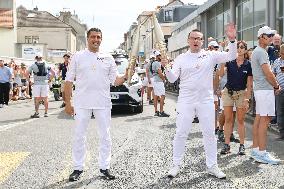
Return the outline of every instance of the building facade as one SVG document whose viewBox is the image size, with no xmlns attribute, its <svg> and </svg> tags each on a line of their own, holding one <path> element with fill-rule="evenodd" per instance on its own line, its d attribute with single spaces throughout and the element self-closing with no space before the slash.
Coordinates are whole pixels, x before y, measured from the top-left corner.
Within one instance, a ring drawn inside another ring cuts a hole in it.
<svg viewBox="0 0 284 189">
<path fill-rule="evenodd" d="M 67 52 L 75 53 L 76 49 L 76 31 L 69 25 L 63 22 L 56 17 L 49 13 L 45 11 L 40 11 L 37 9 L 32 10 L 28 10 L 22 6 L 17 8 L 17 42 L 16 51 L 17 57 L 24 58 L 33 58 L 37 52 L 41 52 L 46 60 L 52 62 L 56 63 L 62 61 L 62 56 Z"/>
<path fill-rule="evenodd" d="M 79 16 L 74 13 L 73 16 L 70 11 L 66 11 L 68 12 L 60 12 L 60 16 L 58 18 L 65 23 L 66 23 L 72 27 L 76 32 L 76 50 L 78 51 L 82 50 L 86 48 L 86 36 L 87 28 L 86 24 L 82 24 L 78 17 Z"/>
<path fill-rule="evenodd" d="M 0 56 L 14 57 L 15 55 L 15 45 L 17 42 L 17 35 L 16 8 L 16 4 L 15 0 L 1 0 L 0 3 L 0 37 L 1 41 L 0 46 Z"/>
<path fill-rule="evenodd" d="M 206 47 L 208 43 L 208 37 L 213 37 L 219 42 L 225 41 L 225 26 L 230 22 L 236 23 L 237 29 L 237 36 L 238 40 L 244 40 L 248 43 L 248 47 L 251 48 L 257 45 L 257 32 L 260 27 L 267 25 L 274 29 L 276 29 L 280 35 L 283 35 L 283 21 L 284 17 L 283 10 L 284 5 L 283 0 L 209 0 L 201 6 L 190 15 L 180 22 L 175 28 L 169 41 L 171 41 L 169 45 L 169 53 L 173 59 L 179 54 L 185 51 L 188 47 L 187 45 L 182 47 L 179 45 L 181 41 L 186 41 L 188 33 L 193 29 L 200 29 L 204 35 L 204 46 Z M 184 36 L 184 40 L 179 37 L 177 36 Z"/>
</svg>

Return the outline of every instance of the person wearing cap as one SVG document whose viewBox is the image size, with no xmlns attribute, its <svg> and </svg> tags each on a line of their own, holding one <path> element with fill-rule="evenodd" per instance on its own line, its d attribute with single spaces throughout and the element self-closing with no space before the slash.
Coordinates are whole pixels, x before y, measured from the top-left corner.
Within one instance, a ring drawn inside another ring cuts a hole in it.
<svg viewBox="0 0 284 189">
<path fill-rule="evenodd" d="M 66 75 L 67 72 L 70 59 L 70 55 L 68 54 L 64 54 L 64 57 L 63 55 L 64 62 L 60 64 L 59 63 L 58 72 L 58 76 L 61 76 L 62 79 L 61 84 L 61 89 L 63 101 L 62 105 L 59 107 L 61 108 L 65 107 L 65 97 L 64 86 Z"/>
<path fill-rule="evenodd" d="M 36 54 L 35 58 L 36 62 L 31 65 L 28 69 L 28 72 L 30 75 L 33 74 L 34 81 L 33 88 L 33 95 L 35 99 L 34 101 L 35 105 L 35 113 L 30 117 L 33 118 L 39 118 L 39 107 L 40 101 L 44 100 L 44 104 L 45 110 L 44 117 L 48 117 L 48 100 L 49 82 L 51 81 L 55 74 L 52 68 L 48 65 L 42 60 L 42 55 L 40 52 Z M 52 78 L 48 79 L 48 73 L 49 69 L 51 73 L 51 77 Z"/>
<path fill-rule="evenodd" d="M 278 94 L 281 88 L 274 75 L 271 70 L 269 58 L 266 49 L 269 44 L 270 44 L 276 31 L 267 26 L 264 26 L 259 29 L 257 34 L 258 40 L 258 45 L 252 53 L 252 69 L 254 85 L 253 88 L 255 98 L 256 106 L 256 115 L 253 126 L 253 148 L 251 152 L 251 157 L 259 162 L 271 164 L 279 164 L 280 160 L 275 158 L 269 153 L 266 151 L 267 141 L 267 129 L 271 119 L 271 116 L 275 116 L 275 97 L 274 93 Z"/>
<path fill-rule="evenodd" d="M 165 92 L 165 85 L 164 83 L 166 78 L 163 72 L 163 69 L 161 63 L 161 55 L 159 51 L 155 51 L 154 53 L 156 57 L 156 60 L 151 64 L 150 69 L 151 74 L 152 72 L 153 77 L 153 81 L 154 99 L 154 112 L 155 110 L 154 116 L 165 117 L 169 117 L 169 114 L 165 113 L 164 110 Z M 160 111 L 158 111 L 158 98 L 160 98 Z"/>
<path fill-rule="evenodd" d="M 150 66 L 151 68 L 152 64 L 155 60 L 155 56 L 152 52 L 150 55 L 150 59 L 148 63 L 147 63 L 145 67 L 146 67 L 146 79 L 148 84 L 147 87 L 147 100 L 149 100 L 149 104 L 152 105 L 154 104 L 153 100 L 154 96 L 153 83 L 153 75 L 151 71 L 150 70 Z"/>
<path fill-rule="evenodd" d="M 166 68 L 165 72 L 169 82 L 174 83 L 179 77 L 180 81 L 180 87 L 177 105 L 176 132 L 173 142 L 173 159 L 172 166 L 168 173 L 168 177 L 174 177 L 179 173 L 185 150 L 187 138 L 192 125 L 191 122 L 196 111 L 198 117 L 202 132 L 205 151 L 207 170 L 209 174 L 221 179 L 226 178 L 226 174 L 222 172 L 217 163 L 217 143 L 214 131 L 214 120 L 215 116 L 213 90 L 213 77 L 214 66 L 218 63 L 227 62 L 236 59 L 237 52 L 236 35 L 236 30 L 234 24 L 229 24 L 226 28 L 226 34 L 230 42 L 228 46 L 229 50 L 228 52 L 213 51 L 207 51 L 201 48 L 203 44 L 203 34 L 197 29 L 191 31 L 188 35 L 187 41 L 190 49 L 187 52 L 180 55 L 175 59 L 171 70 L 168 67 L 168 61 L 163 58 L 162 63 Z"/>
<path fill-rule="evenodd" d="M 128 78 L 128 73 L 127 69 L 124 76 L 118 76 L 117 67 L 113 57 L 110 54 L 102 53 L 99 48 L 102 40 L 102 31 L 98 28 L 90 28 L 87 33 L 87 40 L 88 48 L 84 50 L 75 53 L 72 57 L 65 79 L 65 112 L 70 115 L 75 115 L 75 127 L 73 127 L 73 143 L 72 152 L 74 171 L 70 174 L 69 179 L 71 182 L 79 180 L 83 172 L 86 153 L 86 139 L 87 129 L 91 117 L 91 113 L 94 112 L 97 127 L 99 135 L 99 159 L 98 157 L 99 170 L 104 178 L 111 180 L 116 178 L 110 173 L 111 147 L 110 127 L 111 125 L 111 107 L 110 84 L 117 86 L 123 84 Z M 71 103 L 71 97 L 73 85 L 76 77 L 76 81 L 74 95 L 74 109 Z"/>
</svg>

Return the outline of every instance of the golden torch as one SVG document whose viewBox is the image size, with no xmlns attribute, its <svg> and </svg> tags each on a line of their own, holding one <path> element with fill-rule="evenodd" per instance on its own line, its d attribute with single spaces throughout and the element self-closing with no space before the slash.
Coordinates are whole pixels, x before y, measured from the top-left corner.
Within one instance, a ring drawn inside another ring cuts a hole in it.
<svg viewBox="0 0 284 189">
<path fill-rule="evenodd" d="M 166 45 L 164 41 L 164 35 L 161 28 L 160 24 L 159 24 L 155 14 L 154 12 L 152 16 L 153 21 L 155 37 L 156 37 L 156 43 L 157 47 L 161 54 L 162 58 L 167 58 L 167 50 Z"/>
<path fill-rule="evenodd" d="M 136 34 L 134 38 L 134 43 L 133 43 L 130 55 L 131 56 L 130 58 L 130 62 L 128 66 L 128 78 L 127 82 L 129 86 L 131 81 L 132 75 L 132 74 L 134 71 L 136 63 L 136 59 L 138 52 L 139 44 L 140 28 L 140 24 L 139 24 L 136 30 Z"/>
</svg>

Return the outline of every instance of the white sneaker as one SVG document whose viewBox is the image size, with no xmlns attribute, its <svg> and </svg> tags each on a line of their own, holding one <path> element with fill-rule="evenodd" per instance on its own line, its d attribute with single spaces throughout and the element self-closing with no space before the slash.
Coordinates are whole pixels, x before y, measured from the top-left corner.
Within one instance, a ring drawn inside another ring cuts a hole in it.
<svg viewBox="0 0 284 189">
<path fill-rule="evenodd" d="M 262 154 L 258 154 L 258 156 L 256 160 L 257 161 L 263 163 L 275 165 L 279 164 L 281 161 L 282 160 L 273 157 L 269 152 L 266 152 Z"/>
<path fill-rule="evenodd" d="M 212 167 L 208 168 L 208 170 L 207 170 L 209 174 L 214 176 L 220 179 L 225 179 L 226 178 L 226 174 L 223 173 L 215 163 Z"/>
<path fill-rule="evenodd" d="M 180 166 L 172 166 L 169 171 L 168 173 L 168 177 L 171 178 L 175 177 L 178 173 L 180 168 L 178 167 Z"/>
</svg>

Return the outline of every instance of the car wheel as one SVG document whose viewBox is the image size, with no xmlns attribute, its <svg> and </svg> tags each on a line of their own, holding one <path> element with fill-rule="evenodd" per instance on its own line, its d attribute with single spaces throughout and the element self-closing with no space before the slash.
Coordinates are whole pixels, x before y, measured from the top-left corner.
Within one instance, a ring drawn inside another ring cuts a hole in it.
<svg viewBox="0 0 284 189">
<path fill-rule="evenodd" d="M 143 101 L 142 101 L 139 106 L 135 107 L 135 113 L 142 113 L 143 111 Z"/>
</svg>

